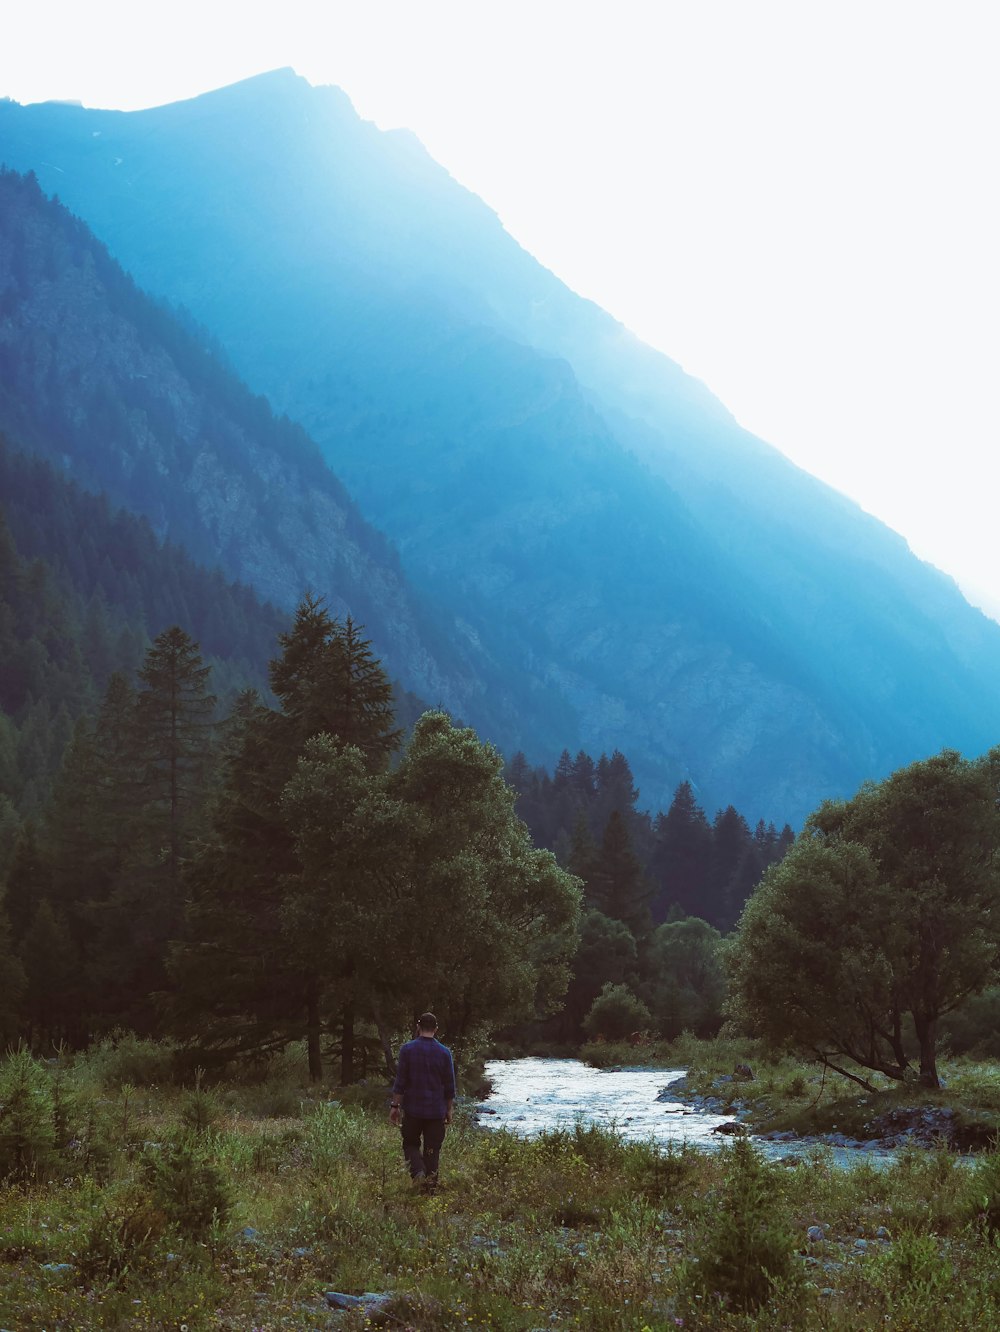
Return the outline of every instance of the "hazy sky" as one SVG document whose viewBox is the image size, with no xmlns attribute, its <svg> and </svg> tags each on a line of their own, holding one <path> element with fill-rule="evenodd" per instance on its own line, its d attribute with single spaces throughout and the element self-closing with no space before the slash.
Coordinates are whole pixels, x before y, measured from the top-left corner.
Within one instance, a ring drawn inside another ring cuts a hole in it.
<svg viewBox="0 0 1000 1332">
<path fill-rule="evenodd" d="M 282 64 L 348 92 L 360 113 L 384 127 L 407 125 L 451 172 L 495 208 L 510 231 L 548 267 L 705 381 L 746 425 L 904 534 L 916 552 L 956 576 L 971 598 L 1000 614 L 1000 412 L 995 384 L 1000 358 L 1000 233 L 998 28 L 994 4 L 916 0 L 592 0 L 327 0 L 325 4 L 170 0 L 6 0 L 0 32 L 0 92 L 22 102 L 75 97 L 92 106 L 131 108 L 176 100 Z"/>
</svg>

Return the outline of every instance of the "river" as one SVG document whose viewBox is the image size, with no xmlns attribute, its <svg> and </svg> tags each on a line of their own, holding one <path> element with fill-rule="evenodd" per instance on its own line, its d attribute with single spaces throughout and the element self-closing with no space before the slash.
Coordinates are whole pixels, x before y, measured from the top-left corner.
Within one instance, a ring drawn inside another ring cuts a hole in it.
<svg viewBox="0 0 1000 1332">
<path fill-rule="evenodd" d="M 478 1122 L 488 1129 L 506 1128 L 526 1138 L 557 1127 L 572 1127 L 575 1122 L 613 1129 L 625 1138 L 695 1146 L 714 1150 L 732 1138 L 714 1131 L 720 1124 L 731 1123 L 735 1116 L 706 1113 L 676 1101 L 656 1099 L 671 1081 L 684 1075 L 684 1069 L 636 1067 L 596 1069 L 575 1059 L 529 1058 L 487 1061 L 486 1072 L 494 1091 L 477 1106 Z M 836 1165 L 853 1165 L 864 1159 L 880 1167 L 893 1159 L 893 1152 L 882 1148 L 820 1147 L 815 1139 L 774 1142 L 754 1139 L 757 1146 L 770 1158 L 801 1156 L 820 1150 Z"/>
<path fill-rule="evenodd" d="M 623 1137 L 717 1147 L 722 1136 L 712 1132 L 717 1125 L 732 1121 L 733 1116 L 695 1112 L 680 1102 L 658 1101 L 656 1096 L 674 1079 L 683 1075 L 684 1070 L 640 1067 L 597 1069 L 574 1059 L 522 1058 L 487 1062 L 486 1073 L 493 1086 L 492 1094 L 478 1106 L 480 1124 L 493 1128 L 505 1127 L 522 1136 L 532 1136 L 549 1129 L 571 1126 L 577 1121 L 614 1129 Z"/>
</svg>

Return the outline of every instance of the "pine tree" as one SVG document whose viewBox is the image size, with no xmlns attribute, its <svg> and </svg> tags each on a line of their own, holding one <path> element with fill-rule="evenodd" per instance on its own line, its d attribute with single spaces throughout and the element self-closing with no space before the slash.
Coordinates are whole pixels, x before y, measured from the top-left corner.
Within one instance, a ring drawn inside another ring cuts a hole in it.
<svg viewBox="0 0 1000 1332">
<path fill-rule="evenodd" d="M 29 1042 L 39 1046 L 79 1037 L 81 1029 L 80 1018 L 81 980 L 79 955 L 64 916 L 54 911 L 49 901 L 43 898 L 38 907 L 34 919 L 21 944 L 20 957 L 26 978 L 22 1012 Z"/>
<path fill-rule="evenodd" d="M 712 852 L 712 831 L 704 812 L 696 801 L 691 783 L 687 779 L 678 785 L 668 812 L 657 816 L 654 826 L 654 847 L 649 871 L 656 885 L 656 894 L 652 909 L 655 921 L 664 921 L 673 905 L 684 915 L 704 916 L 710 908 L 706 899 Z"/>
<path fill-rule="evenodd" d="M 653 888 L 645 876 L 638 858 L 634 853 L 626 819 L 622 811 L 614 810 L 609 818 L 594 863 L 588 886 L 592 905 L 606 916 L 624 922 L 636 937 L 646 934 L 650 927 L 649 903 Z"/>
<path fill-rule="evenodd" d="M 185 823 L 196 809 L 206 781 L 212 749 L 212 717 L 216 700 L 207 690 L 211 667 L 204 665 L 197 645 L 183 629 L 175 625 L 159 635 L 151 646 L 138 676 L 144 687 L 137 696 L 136 724 L 139 750 L 144 766 L 143 780 L 146 808 L 160 812 L 167 853 L 167 871 L 172 886 L 177 883 Z"/>
<path fill-rule="evenodd" d="M 23 968 L 14 950 L 10 926 L 4 906 L 3 892 L 0 888 L 0 1040 L 3 1049 L 14 1041 L 18 1033 L 21 1019 L 20 1004 L 26 982 Z"/>
<path fill-rule="evenodd" d="M 18 945 L 29 927 L 41 900 L 50 894 L 52 885 L 51 865 L 36 820 L 28 818 L 22 826 L 14 848 L 6 881 L 6 915 L 14 943 Z"/>
<path fill-rule="evenodd" d="M 293 1038 L 288 1033 L 307 1038 L 311 1077 L 321 1076 L 320 1038 L 338 1002 L 344 1078 L 352 1078 L 355 993 L 363 977 L 356 976 L 352 958 L 321 932 L 291 925 L 286 899 L 302 871 L 281 798 L 310 739 L 325 734 L 336 752 L 358 750 L 364 768 L 370 775 L 384 770 L 398 739 L 391 708 L 391 683 L 355 624 L 333 620 L 317 598 L 309 597 L 298 607 L 291 629 L 279 637 L 282 654 L 270 664 L 271 686 L 281 705 L 275 712 L 244 698 L 243 716 L 230 723 L 229 753 L 210 828 L 188 874 L 187 940 L 173 949 L 169 968 L 181 992 L 174 1006 L 174 1023 L 181 1032 L 201 1030 L 206 1010 L 216 1015 L 208 1039 L 246 1050 Z M 326 950 L 321 967 L 316 954 L 317 946 Z M 289 929 L 299 945 L 289 948 Z"/>
<path fill-rule="evenodd" d="M 732 928 L 743 906 L 761 876 L 761 863 L 749 828 L 743 816 L 731 804 L 716 815 L 713 825 L 712 853 L 708 882 L 709 911 L 701 914 L 713 925 L 725 932 Z"/>
</svg>

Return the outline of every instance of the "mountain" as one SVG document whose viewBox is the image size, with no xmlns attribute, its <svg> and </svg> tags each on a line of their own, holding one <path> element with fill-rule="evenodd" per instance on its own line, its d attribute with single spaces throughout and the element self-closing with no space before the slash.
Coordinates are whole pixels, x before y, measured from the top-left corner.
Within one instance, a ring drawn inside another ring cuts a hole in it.
<svg viewBox="0 0 1000 1332">
<path fill-rule="evenodd" d="M 0 425 L 11 441 L 64 470 L 78 485 L 146 518 L 155 533 L 195 559 L 249 585 L 286 611 L 308 590 L 325 597 L 331 612 L 362 621 L 390 671 L 421 696 L 519 739 L 527 689 L 505 682 L 481 647 L 461 641 L 409 585 L 392 545 L 366 521 L 301 428 L 275 416 L 227 367 L 203 332 L 184 327 L 175 315 L 142 293 L 80 221 L 43 195 L 34 179 L 9 172 L 0 174 Z M 273 613 L 265 617 L 267 646 L 255 656 L 259 672 L 274 646 Z M 560 701 L 551 699 L 551 745 L 562 739 Z M 93 545 L 93 534 L 87 529 L 78 535 L 81 546 Z M 127 561 L 122 576 L 135 574 Z"/>
<path fill-rule="evenodd" d="M 184 306 L 221 341 L 239 374 L 310 432 L 365 514 L 393 540 L 419 593 L 441 610 L 443 631 L 489 662 L 505 699 L 489 718 L 492 738 L 513 749 L 512 715 L 517 710 L 530 757 L 552 761 L 548 738 L 559 725 L 589 750 L 627 751 L 646 801 L 665 806 L 676 783 L 688 777 L 704 805 L 734 803 L 753 816 L 798 820 L 819 801 L 947 744 L 974 753 L 1000 738 L 1000 627 L 968 606 L 951 580 L 914 558 L 901 538 L 741 428 L 707 390 L 592 304 L 571 292 L 516 244 L 486 205 L 455 182 L 408 133 L 385 133 L 360 120 L 337 88 L 313 88 L 286 69 L 178 104 L 128 114 L 55 104 L 0 104 L 0 159 L 37 177 L 86 220 L 140 284 Z M 463 703 L 476 698 L 470 654 Z M 493 701 L 494 686 L 481 684 L 478 702 Z"/>
</svg>

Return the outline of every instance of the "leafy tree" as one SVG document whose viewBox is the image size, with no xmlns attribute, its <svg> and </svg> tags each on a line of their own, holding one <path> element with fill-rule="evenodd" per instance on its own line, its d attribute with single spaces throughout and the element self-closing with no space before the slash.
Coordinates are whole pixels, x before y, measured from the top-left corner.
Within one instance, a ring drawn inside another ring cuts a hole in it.
<svg viewBox="0 0 1000 1332">
<path fill-rule="evenodd" d="M 920 1081 L 937 1087 L 936 1050 L 938 1020 L 993 980 L 1000 960 L 1000 813 L 1000 748 L 975 761 L 950 750 L 898 771 L 882 783 L 865 785 L 850 802 L 827 802 L 810 818 L 810 826 L 831 843 L 855 842 L 867 848 L 877 868 L 880 888 L 894 906 L 880 948 L 890 967 L 901 1007 L 911 1015 L 920 1049 Z"/>
<path fill-rule="evenodd" d="M 946 751 L 901 770 L 880 784 L 868 784 L 850 801 L 825 803 L 811 818 L 805 832 L 781 863 L 771 868 L 745 909 L 729 954 L 735 1012 L 775 1043 L 788 1040 L 844 1073 L 843 1060 L 902 1079 L 910 1074 L 902 1019 L 911 1016 L 918 1041 L 921 1082 L 935 1087 L 937 1021 L 995 978 L 1000 952 L 1000 875 L 996 862 L 1000 820 L 996 799 L 1000 769 L 1000 751 L 972 761 Z"/>
<path fill-rule="evenodd" d="M 604 985 L 583 1022 L 584 1030 L 591 1039 L 622 1040 L 636 1032 L 648 1029 L 652 1018 L 647 1007 L 626 985 L 609 983 Z"/>
<path fill-rule="evenodd" d="M 701 1036 L 715 1035 L 722 1021 L 722 1006 L 726 988 L 725 975 L 720 954 L 721 936 L 716 929 L 701 919 L 690 917 L 661 924 L 650 937 L 643 957 L 642 970 L 645 981 L 641 991 L 664 1035 L 673 1038 L 686 1028 Z"/>
<path fill-rule="evenodd" d="M 565 994 L 569 960 L 575 948 L 579 906 L 579 882 L 558 867 L 551 853 L 536 849 L 513 809 L 515 795 L 503 781 L 501 757 L 469 729 L 455 727 L 444 714 L 428 712 L 418 723 L 398 769 L 389 776 L 388 792 L 409 806 L 415 819 L 405 894 L 397 907 L 397 920 L 405 923 L 398 961 L 412 1015 L 417 1013 L 431 995 L 457 1046 L 469 1045 L 485 1030 L 552 1011 Z"/>
<path fill-rule="evenodd" d="M 572 977 L 568 987 L 561 1026 L 563 1037 L 579 1037 L 583 1020 L 603 986 L 608 983 L 621 984 L 631 979 L 636 970 L 637 952 L 635 939 L 623 922 L 611 919 L 594 910 L 585 912 L 581 922 L 579 944 L 572 962 Z"/>
<path fill-rule="evenodd" d="M 902 1014 L 890 965 L 881 950 L 881 937 L 891 920 L 893 903 L 879 888 L 877 869 L 866 848 L 852 843 L 828 843 L 814 833 L 806 831 L 782 862 L 769 870 L 743 912 L 735 935 L 725 952 L 731 987 L 730 1010 L 740 1022 L 775 1046 L 790 1045 L 834 1070 L 856 1078 L 843 1064 L 852 1063 L 899 1079 L 906 1075 L 907 1062 L 902 1035 Z"/>
</svg>

